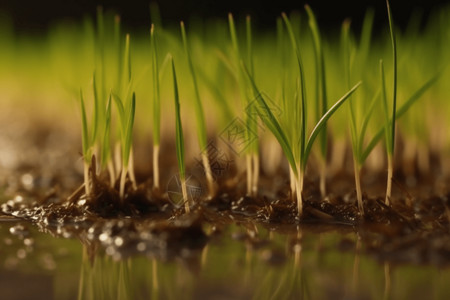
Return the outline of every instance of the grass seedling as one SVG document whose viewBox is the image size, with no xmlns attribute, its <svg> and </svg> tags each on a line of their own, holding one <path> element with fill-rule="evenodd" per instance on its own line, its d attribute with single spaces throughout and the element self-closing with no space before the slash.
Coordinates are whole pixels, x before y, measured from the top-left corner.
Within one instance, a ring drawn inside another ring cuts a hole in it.
<svg viewBox="0 0 450 300">
<path fill-rule="evenodd" d="M 160 103 L 160 90 L 159 71 L 157 50 L 156 41 L 155 28 L 153 24 L 152 24 L 150 33 L 151 39 L 152 66 L 153 92 L 153 187 L 158 190 L 160 186 L 159 173 L 159 161 L 160 139 L 160 116 L 161 112 Z"/>
<path fill-rule="evenodd" d="M 291 103 L 291 109 L 299 108 L 300 112 L 295 113 L 289 125 L 299 129 L 294 131 L 295 135 L 289 140 L 286 128 L 283 129 L 260 92 L 252 76 L 244 64 L 242 64 L 243 70 L 250 82 L 255 98 L 258 102 L 258 113 L 264 123 L 274 135 L 278 141 L 290 165 L 296 179 L 296 184 L 297 206 L 299 216 L 302 217 L 303 205 L 303 196 L 302 198 L 304 175 L 308 158 L 315 140 L 323 129 L 327 121 L 350 96 L 358 88 L 361 83 L 359 82 L 340 99 L 328 110 L 321 117 L 312 131 L 308 139 L 306 139 L 306 97 L 305 82 L 301 57 L 299 49 L 293 32 L 291 23 L 285 14 L 282 15 L 285 22 L 296 57 L 300 76 L 300 82 L 301 92 L 300 107 L 296 106 L 295 99 Z"/>
<path fill-rule="evenodd" d="M 374 109 L 377 95 L 375 95 L 369 105 L 369 107 L 362 121 L 357 117 L 362 114 L 361 109 L 358 110 L 354 102 L 349 102 L 350 128 L 351 145 L 352 147 L 354 172 L 357 202 L 360 213 L 364 216 L 364 210 L 362 196 L 362 192 L 360 176 L 361 170 L 363 163 L 361 160 L 361 153 L 365 135 L 369 121 Z M 350 23 L 347 19 L 343 24 L 341 34 L 341 44 L 343 55 L 345 80 L 348 88 L 351 84 L 351 73 L 355 51 L 351 44 L 349 35 Z M 363 30 L 363 36 L 365 31 Z"/>
<path fill-rule="evenodd" d="M 310 7 L 306 4 L 305 8 L 309 18 L 309 25 L 313 38 L 313 42 L 315 58 L 315 75 L 316 115 L 316 120 L 319 120 L 321 116 L 325 114 L 327 110 L 327 91 L 326 82 L 325 63 L 320 33 L 316 19 Z M 327 128 L 325 124 L 319 135 L 320 149 L 319 164 L 320 162 L 320 188 L 321 196 L 325 198 L 326 194 L 327 154 Z"/>
<path fill-rule="evenodd" d="M 250 148 L 251 158 L 250 163 L 248 167 L 252 168 L 251 189 L 251 195 L 257 195 L 259 176 L 259 155 L 258 142 L 257 140 L 250 143 Z M 246 33 L 247 55 L 247 61 L 249 68 L 250 73 L 254 78 L 254 70 L 252 38 L 251 18 L 248 14 L 246 17 Z M 258 130 L 256 121 L 251 117 L 254 113 L 255 108 L 250 105 L 247 112 L 247 126 L 253 131 L 251 132 L 257 133 Z"/>
<path fill-rule="evenodd" d="M 295 141 L 289 141 L 288 137 L 285 133 L 285 131 L 271 111 L 263 96 L 260 92 L 250 74 L 243 64 L 243 69 L 245 70 L 254 92 L 257 101 L 259 102 L 261 109 L 258 109 L 258 113 L 264 123 L 274 135 L 278 141 L 290 165 L 297 180 L 297 184 L 296 188 L 297 194 L 297 203 L 299 216 L 302 216 L 303 199 L 302 201 L 303 182 L 307 161 L 313 145 L 323 127 L 329 119 L 359 86 L 361 82 L 358 83 L 332 106 L 320 119 L 312 131 L 303 149 L 296 149 L 295 145 Z M 292 149 L 300 150 L 301 152 L 297 154 Z M 306 128 L 300 129 L 305 135 Z"/>
<path fill-rule="evenodd" d="M 111 95 L 110 93 L 108 100 L 106 111 L 105 129 L 104 132 L 102 144 L 101 159 L 101 166 L 107 166 L 110 178 L 110 183 L 111 187 L 114 187 L 115 181 L 115 172 L 113 164 L 111 157 L 110 138 L 111 123 L 112 113 L 112 102 Z"/>
<path fill-rule="evenodd" d="M 395 35 L 393 22 L 392 19 L 392 13 L 390 7 L 389 1 L 386 0 L 387 10 L 388 14 L 389 26 L 391 41 L 392 45 L 393 65 L 393 93 L 392 97 L 393 101 L 392 108 L 392 117 L 391 122 L 389 122 L 387 106 L 387 100 L 386 95 L 384 73 L 382 60 L 380 63 L 381 80 L 382 84 L 384 109 L 386 118 L 386 123 L 385 127 L 386 133 L 386 146 L 388 161 L 388 166 L 387 187 L 386 191 L 385 204 L 389 206 L 390 202 L 392 185 L 393 171 L 393 161 L 395 145 L 395 137 L 396 111 L 397 89 L 397 52 Z"/>
<path fill-rule="evenodd" d="M 240 64 L 243 59 L 241 55 L 240 50 L 237 33 L 232 14 L 228 14 L 229 28 L 233 50 L 234 50 L 234 57 L 236 68 L 236 78 L 239 88 L 241 100 L 246 106 L 245 125 L 246 123 L 245 132 L 245 137 L 246 143 L 249 143 L 246 148 L 246 159 L 247 181 L 247 195 L 255 195 L 257 190 L 257 185 L 259 173 L 258 143 L 258 139 L 253 139 L 253 135 L 257 133 L 257 125 L 256 120 L 252 117 L 255 108 L 250 104 L 250 100 L 246 92 L 245 79 L 245 75 L 240 67 Z M 249 17 L 247 17 L 246 22 L 247 57 L 248 63 L 251 68 L 250 72 L 253 74 L 252 50 L 251 31 L 251 21 Z"/>
<path fill-rule="evenodd" d="M 86 194 L 88 197 L 91 193 L 91 187 L 89 175 L 89 165 L 91 160 L 92 152 L 92 144 L 89 138 L 88 125 L 85 106 L 83 95 L 82 91 L 80 89 L 80 103 L 82 123 L 82 148 L 84 164 L 84 185 Z"/>
<path fill-rule="evenodd" d="M 175 132 L 176 140 L 176 152 L 179 171 L 179 176 L 181 185 L 183 200 L 185 206 L 185 210 L 188 214 L 190 211 L 190 205 L 187 192 L 186 180 L 185 163 L 184 143 L 182 123 L 181 120 L 180 107 L 177 78 L 174 61 L 171 57 L 172 72 L 173 76 L 173 86 L 174 94 L 175 110 L 175 114 L 176 128 L 175 126 L 176 134 Z"/>
<path fill-rule="evenodd" d="M 190 52 L 187 39 L 184 23 L 182 21 L 180 24 L 183 43 L 186 56 L 193 85 L 195 96 L 194 106 L 195 110 L 198 142 L 199 146 L 202 151 L 201 153 L 203 166 L 205 171 L 207 181 L 209 194 L 210 197 L 214 196 L 216 188 L 212 174 L 211 167 L 209 161 L 207 149 L 207 135 L 206 126 L 203 108 L 202 104 L 196 75 Z"/>
<path fill-rule="evenodd" d="M 118 112 L 120 121 L 121 152 L 122 169 L 120 179 L 119 191 L 120 197 L 123 200 L 125 196 L 125 186 L 127 175 L 130 169 L 130 165 L 132 162 L 130 158 L 131 157 L 132 143 L 132 135 L 134 123 L 135 116 L 136 98 L 134 91 L 132 95 L 131 101 L 127 101 L 124 105 L 120 97 L 116 95 L 113 95 Z"/>
<path fill-rule="evenodd" d="M 367 107 L 355 107 L 353 102 L 349 102 L 350 130 L 351 144 L 353 152 L 355 182 L 358 206 L 362 216 L 364 213 L 360 173 L 363 166 L 369 155 L 384 135 L 386 138 L 386 146 L 392 154 L 388 154 L 388 164 L 391 165 L 389 173 L 388 188 L 391 189 L 391 182 L 393 170 L 393 163 L 392 161 L 395 133 L 392 129 L 393 119 L 397 119 L 406 113 L 406 112 L 423 94 L 427 90 L 434 84 L 439 77 L 438 74 L 423 84 L 398 110 L 392 110 L 392 117 L 389 116 L 389 112 L 385 87 L 384 75 L 382 75 L 382 87 L 375 91 Z M 349 37 L 349 21 L 344 21 L 341 36 L 341 45 L 343 49 L 345 69 L 347 85 L 350 86 L 351 75 L 350 72 L 353 64 L 358 64 L 360 69 L 365 72 L 365 61 L 368 56 L 368 51 L 370 43 L 370 29 L 372 25 L 373 15 L 369 13 L 368 20 L 364 20 L 360 46 L 360 52 L 356 55 L 355 50 L 351 45 Z M 382 101 L 385 118 L 384 124 L 369 141 L 366 147 L 364 142 L 371 117 L 380 94 L 382 94 Z M 355 62 L 355 55 L 359 60 Z M 396 58 L 394 58 L 394 64 L 396 64 Z M 380 62 L 380 69 L 383 67 Z"/>
</svg>

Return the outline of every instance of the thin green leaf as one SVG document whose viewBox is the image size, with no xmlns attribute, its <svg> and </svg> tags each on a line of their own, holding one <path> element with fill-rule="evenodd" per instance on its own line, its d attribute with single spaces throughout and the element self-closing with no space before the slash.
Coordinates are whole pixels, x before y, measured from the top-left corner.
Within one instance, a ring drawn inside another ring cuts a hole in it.
<svg viewBox="0 0 450 300">
<path fill-rule="evenodd" d="M 237 56 L 239 57 L 240 55 L 238 42 L 236 30 L 233 17 L 231 13 L 229 13 L 228 16 L 229 29 L 232 43 L 232 46 Z"/>
<path fill-rule="evenodd" d="M 123 164 L 124 166 L 128 166 L 129 159 L 132 142 L 132 134 L 134 125 L 135 113 L 136 99 L 135 94 L 133 91 L 132 99 L 130 105 L 129 114 L 127 117 L 127 121 L 124 140 L 123 151 Z"/>
<path fill-rule="evenodd" d="M 334 104 L 322 117 L 316 125 L 312 131 L 308 140 L 303 157 L 302 162 L 302 166 L 303 170 L 305 169 L 307 160 L 313 144 L 320 131 L 329 119 L 337 110 L 355 91 L 361 84 L 361 81 L 360 81 Z"/>
<path fill-rule="evenodd" d="M 251 18 L 248 14 L 246 17 L 246 31 L 247 51 L 247 62 L 249 66 L 249 70 L 251 75 L 254 76 L 254 68 L 253 59 L 252 40 L 251 20 Z"/>
<path fill-rule="evenodd" d="M 366 12 L 363 22 L 360 39 L 359 50 L 360 57 L 359 58 L 359 63 L 363 66 L 364 66 L 369 53 L 371 42 L 372 31 L 374 18 L 374 10 L 369 8 Z"/>
<path fill-rule="evenodd" d="M 350 41 L 350 22 L 348 19 L 343 22 L 341 30 L 341 50 L 343 58 L 344 66 L 344 72 L 345 84 L 349 89 L 351 85 L 351 49 L 352 45 Z M 354 105 L 351 101 L 348 105 L 348 109 L 350 117 L 350 123 L 351 143 L 354 157 L 359 157 L 360 154 L 358 145 L 360 141 L 360 136 L 358 133 L 358 127 L 355 109 Z"/>
<path fill-rule="evenodd" d="M 175 65 L 172 57 L 171 61 L 172 65 L 173 82 L 174 94 L 175 107 L 176 127 L 176 148 L 177 158 L 180 176 L 180 179 L 185 180 L 185 172 L 184 149 L 184 142 L 182 125 L 180 111 L 180 106 L 178 88 Z"/>
<path fill-rule="evenodd" d="M 264 99 L 262 95 L 258 89 L 253 79 L 245 65 L 242 63 L 241 65 L 251 84 L 255 97 L 258 102 L 258 107 L 263 107 L 263 111 L 258 110 L 259 115 L 262 120 L 269 130 L 272 132 L 279 143 L 293 171 L 296 176 L 298 174 L 291 146 L 287 137 L 281 127 L 276 118 L 271 111 L 270 108 Z"/>
<path fill-rule="evenodd" d="M 105 128 L 103 138 L 102 146 L 101 161 L 101 165 L 104 166 L 106 165 L 110 157 L 110 134 L 111 122 L 111 118 L 112 108 L 111 110 L 112 102 L 112 96 L 110 93 L 107 104 L 106 111 Z"/>
<path fill-rule="evenodd" d="M 121 70 L 122 64 L 122 57 L 121 59 L 122 48 L 121 35 L 120 16 L 116 15 L 114 19 L 114 31 L 113 33 L 114 47 L 116 62 L 117 63 L 115 76 L 116 76 L 115 80 L 117 88 L 118 87 L 120 87 L 121 74 L 122 74 Z"/>
<path fill-rule="evenodd" d="M 206 129 L 205 119 L 199 91 L 198 86 L 197 79 L 191 56 L 188 45 L 184 23 L 182 21 L 180 24 L 184 49 L 187 57 L 188 63 L 189 68 L 194 88 L 195 98 L 194 106 L 196 118 L 196 122 L 198 141 L 200 149 L 205 149 L 207 144 Z"/>
<path fill-rule="evenodd" d="M 385 125 L 386 149 L 389 156 L 392 156 L 393 152 L 392 142 L 391 137 L 392 132 L 389 130 L 391 122 L 390 122 L 388 105 L 387 100 L 386 89 L 386 85 L 384 71 L 383 61 L 381 59 L 380 61 L 380 71 L 381 81 L 382 99 L 383 109 L 385 120 Z"/>
<path fill-rule="evenodd" d="M 315 56 L 316 72 L 316 93 L 317 101 L 316 105 L 317 109 L 317 120 L 326 113 L 327 109 L 327 100 L 326 83 L 325 64 L 324 57 L 321 42 L 321 38 L 319 28 L 314 14 L 309 5 L 305 5 L 305 8 L 309 17 L 309 25 L 313 36 Z M 327 135 L 326 124 L 320 134 L 320 146 L 322 157 L 325 158 L 327 151 Z"/>
<path fill-rule="evenodd" d="M 249 106 L 247 106 L 247 112 L 246 125 L 249 130 L 246 131 L 248 140 L 252 140 L 249 146 L 249 152 L 257 153 L 259 149 L 258 148 L 258 139 L 252 139 L 250 135 L 258 133 L 257 119 L 250 117 L 256 113 L 256 108 L 252 105 Z M 252 42 L 251 19 L 247 14 L 246 21 L 246 31 L 247 53 L 247 63 L 249 67 L 249 72 L 254 79 L 254 70 L 253 57 Z"/>
<path fill-rule="evenodd" d="M 94 100 L 94 110 L 92 116 L 92 130 L 91 143 L 94 144 L 97 137 L 97 132 L 99 128 L 100 124 L 99 117 L 99 110 L 100 112 L 99 105 L 99 93 L 98 88 L 96 84 L 96 75 L 94 70 L 93 78 L 93 82 Z"/>
<path fill-rule="evenodd" d="M 131 65 L 130 44 L 130 36 L 131 35 L 127 34 L 125 40 L 125 47 L 123 59 L 122 72 L 122 85 L 119 87 L 121 88 L 120 92 L 122 96 L 124 96 L 123 92 L 127 93 L 127 88 L 131 79 Z M 125 100 L 128 97 L 124 97 Z"/>
<path fill-rule="evenodd" d="M 151 39 L 152 64 L 153 89 L 153 141 L 154 145 L 160 145 L 160 117 L 161 113 L 160 102 L 160 82 L 159 78 L 158 57 L 157 52 L 155 28 L 153 24 L 152 24 L 150 33 Z"/>
<path fill-rule="evenodd" d="M 386 0 L 387 7 L 388 13 L 389 25 L 391 41 L 392 45 L 393 61 L 393 99 L 392 120 L 391 135 L 390 150 L 391 154 L 394 153 L 395 141 L 395 135 L 396 111 L 397 89 L 397 54 L 396 41 L 393 20 L 392 14 L 389 2 L 390 1 Z"/>
<path fill-rule="evenodd" d="M 228 15 L 229 23 L 229 29 L 231 37 L 233 47 L 234 51 L 235 64 L 237 69 L 232 73 L 236 73 L 235 77 L 239 87 L 240 96 L 242 101 L 246 101 L 247 107 L 247 112 L 245 121 L 246 125 L 246 129 L 245 134 L 247 139 L 250 139 L 250 135 L 256 134 L 258 133 L 257 126 L 255 119 L 251 117 L 254 112 L 254 108 L 247 105 L 250 104 L 250 100 L 248 96 L 246 91 L 245 80 L 245 75 L 240 66 L 240 64 L 243 59 L 240 53 L 237 35 L 233 17 L 231 13 Z M 258 147 L 257 139 L 254 139 L 246 149 L 247 153 L 257 153 Z M 250 27 L 250 21 L 248 18 L 247 21 L 247 42 L 250 49 L 251 49 L 251 37 L 248 36 L 248 34 L 251 34 Z"/>
<path fill-rule="evenodd" d="M 82 148 L 84 159 L 88 164 L 90 160 L 90 158 L 88 154 L 90 146 L 88 132 L 88 126 L 85 107 L 82 91 L 80 88 L 80 105 L 81 109 L 82 125 Z"/>
</svg>

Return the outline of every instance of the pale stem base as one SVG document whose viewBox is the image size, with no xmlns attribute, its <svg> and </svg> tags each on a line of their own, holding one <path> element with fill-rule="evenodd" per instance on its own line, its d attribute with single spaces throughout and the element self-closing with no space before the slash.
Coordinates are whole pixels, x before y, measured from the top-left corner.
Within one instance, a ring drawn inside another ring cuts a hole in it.
<svg viewBox="0 0 450 300">
<path fill-rule="evenodd" d="M 252 196 L 256 196 L 257 194 L 258 189 L 259 173 L 260 164 L 259 163 L 259 155 L 257 154 L 253 154 L 252 156 L 252 160 L 253 166 L 252 164 L 253 169 L 252 188 Z"/>
<path fill-rule="evenodd" d="M 122 163 L 121 147 L 120 142 L 117 142 L 114 147 L 114 161 L 115 171 L 116 169 L 118 173 L 120 169 L 121 171 Z"/>
<path fill-rule="evenodd" d="M 213 197 L 214 196 L 216 192 L 216 188 L 212 174 L 211 168 L 209 160 L 207 153 L 202 153 L 202 161 L 206 176 L 208 188 L 209 197 Z"/>
<path fill-rule="evenodd" d="M 185 211 L 186 213 L 190 213 L 190 199 L 188 197 L 186 182 L 186 179 L 184 178 L 180 178 L 181 182 L 182 193 L 183 197 L 183 201 L 185 205 Z"/>
<path fill-rule="evenodd" d="M 303 200 L 302 193 L 303 189 L 304 175 L 300 168 L 298 168 L 299 172 L 298 180 L 296 182 L 297 185 L 296 188 L 297 202 L 298 216 L 301 217 L 303 212 Z"/>
<path fill-rule="evenodd" d="M 158 145 L 154 145 L 153 148 L 153 186 L 155 189 L 159 189 L 160 184 L 159 177 L 159 154 L 160 146 Z"/>
<path fill-rule="evenodd" d="M 133 189 L 135 190 L 137 189 L 137 185 L 135 176 L 134 167 L 134 159 L 133 148 L 131 148 L 130 151 L 128 167 L 128 172 Z"/>
<path fill-rule="evenodd" d="M 297 180 L 291 166 L 289 166 L 289 175 L 290 181 L 291 199 L 293 200 L 295 199 L 296 185 L 296 180 Z"/>
<path fill-rule="evenodd" d="M 252 162 L 252 158 L 250 154 L 247 154 L 246 157 L 246 162 L 247 180 L 247 195 L 251 195 L 252 188 L 252 184 L 253 180 L 252 181 L 253 176 L 252 171 L 253 173 Z"/>
<path fill-rule="evenodd" d="M 393 168 L 393 162 L 392 155 L 388 155 L 388 167 L 387 184 L 386 195 L 385 199 L 385 203 L 386 205 L 390 205 L 391 194 L 392 188 Z"/>
<path fill-rule="evenodd" d="M 86 195 L 89 196 L 91 193 L 91 189 L 89 173 L 89 165 L 85 160 L 84 163 L 84 183 Z"/>
<path fill-rule="evenodd" d="M 112 189 L 115 185 L 116 177 L 114 166 L 114 162 L 113 164 L 112 160 L 109 160 L 107 164 L 107 167 L 110 179 L 110 185 Z"/>
<path fill-rule="evenodd" d="M 354 157 L 354 169 L 355 183 L 357 199 L 358 207 L 360 212 L 363 217 L 364 214 L 364 209 L 362 197 L 362 193 L 360 177 L 360 167 L 358 163 Z"/>
<path fill-rule="evenodd" d="M 326 181 L 327 169 L 325 160 L 322 160 L 320 164 L 320 189 L 321 197 L 324 198 L 326 197 Z"/>
</svg>

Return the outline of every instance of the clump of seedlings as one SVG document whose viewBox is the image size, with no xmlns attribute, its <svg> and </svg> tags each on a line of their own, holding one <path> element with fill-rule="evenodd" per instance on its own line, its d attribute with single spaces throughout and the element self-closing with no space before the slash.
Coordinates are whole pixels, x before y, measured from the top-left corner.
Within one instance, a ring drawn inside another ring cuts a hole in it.
<svg viewBox="0 0 450 300">
<path fill-rule="evenodd" d="M 351 31 L 349 19 L 343 22 L 340 39 L 327 39 L 321 34 L 316 17 L 309 6 L 305 6 L 308 28 L 297 15 L 280 14 L 275 32 L 264 35 L 254 32 L 250 17 L 236 24 L 232 14 L 228 14 L 228 24 L 218 23 L 200 30 L 181 21 L 179 30 L 163 26 L 158 22 L 150 27 L 150 35 L 133 37 L 121 33 L 120 18 L 98 11 L 96 26 L 88 22 L 76 36 L 66 38 L 76 40 L 81 36 L 86 49 L 92 50 L 76 69 L 81 75 L 67 89 L 79 102 L 84 182 L 66 201 L 50 202 L 46 199 L 28 206 L 12 202 L 3 205 L 3 213 L 42 221 L 53 213 L 63 213 L 65 219 L 85 221 L 87 212 L 102 218 L 117 218 L 128 216 L 147 219 L 172 220 L 192 217 L 193 223 L 238 222 L 283 223 L 295 225 L 309 222 L 357 226 L 368 241 L 378 240 L 381 247 L 393 232 L 403 238 L 413 231 L 417 240 L 423 241 L 420 232 L 429 225 L 437 232 L 449 232 L 449 191 L 445 188 L 428 197 L 410 195 L 409 189 L 421 189 L 421 182 L 411 185 L 402 179 L 421 174 L 402 174 L 401 153 L 408 150 L 407 135 L 403 133 L 401 118 L 412 110 L 426 109 L 439 115 L 426 121 L 433 129 L 429 139 L 441 143 L 431 143 L 425 161 L 442 168 L 427 174 L 437 181 L 447 181 L 449 135 L 439 126 L 449 126 L 446 114 L 450 108 L 445 99 L 450 96 L 441 77 L 448 76 L 448 71 L 430 59 L 423 62 L 423 53 L 436 52 L 443 65 L 450 60 L 450 23 L 444 17 L 433 20 L 423 33 L 441 39 L 438 49 L 430 43 L 421 43 L 417 36 L 403 35 L 396 30 L 392 12 L 387 1 L 388 31 L 373 43 L 372 32 L 374 14 L 369 10 L 358 38 Z M 417 43 L 418 54 L 403 45 L 412 40 Z M 407 67 L 423 75 L 410 78 L 404 73 L 412 73 Z M 367 160 L 378 160 L 375 168 L 368 165 Z M 175 179 L 177 191 L 167 183 Z M 365 193 L 372 184 L 377 190 Z M 338 149 L 339 141 L 344 145 L 343 152 Z M 339 184 L 342 177 L 351 183 Z M 430 221 L 431 216 L 438 218 L 435 224 Z M 340 161 L 338 169 L 331 164 Z M 434 202 L 440 203 L 428 212 Z M 153 146 L 145 142 L 151 138 Z M 172 198 L 171 193 L 181 196 Z"/>
</svg>

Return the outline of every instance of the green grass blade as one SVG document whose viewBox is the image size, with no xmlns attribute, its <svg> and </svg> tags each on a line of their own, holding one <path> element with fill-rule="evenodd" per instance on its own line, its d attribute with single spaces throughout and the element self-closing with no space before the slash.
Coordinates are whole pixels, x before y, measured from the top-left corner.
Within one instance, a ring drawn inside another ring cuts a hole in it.
<svg viewBox="0 0 450 300">
<path fill-rule="evenodd" d="M 254 72 L 253 55 L 252 36 L 251 24 L 251 20 L 250 16 L 246 16 L 246 33 L 247 55 L 247 64 L 249 67 L 249 71 L 253 79 L 255 75 Z M 256 119 L 251 117 L 256 112 L 256 108 L 252 106 L 248 107 L 246 122 L 248 130 L 248 138 L 251 139 L 249 135 L 251 131 L 252 133 L 258 133 L 258 127 Z M 249 149 L 253 154 L 257 154 L 259 149 L 258 148 L 258 140 L 256 139 L 251 141 Z"/>
<path fill-rule="evenodd" d="M 110 134 L 111 122 L 111 118 L 112 108 L 111 110 L 112 102 L 112 97 L 111 93 L 108 99 L 106 110 L 105 127 L 105 128 L 103 136 L 102 146 L 101 159 L 101 163 L 102 167 L 106 166 L 107 163 L 110 158 Z"/>
<path fill-rule="evenodd" d="M 303 157 L 302 162 L 302 166 L 303 170 L 305 169 L 307 160 L 311 150 L 314 142 L 321 130 L 328 120 L 337 110 L 355 91 L 361 84 L 361 81 L 360 81 L 334 104 L 322 117 L 316 125 L 312 131 L 308 140 Z"/>
<path fill-rule="evenodd" d="M 258 102 L 258 107 L 262 107 L 264 111 L 262 112 L 258 110 L 258 113 L 267 128 L 272 132 L 279 143 L 292 169 L 296 176 L 298 174 L 291 146 L 288 139 L 276 118 L 271 111 L 270 108 L 264 99 L 262 95 L 258 89 L 253 79 L 245 65 L 242 63 L 241 65 L 251 84 L 254 94 L 255 98 Z"/>
<path fill-rule="evenodd" d="M 88 154 L 90 146 L 89 138 L 88 133 L 88 125 L 87 121 L 86 112 L 82 91 L 80 88 L 80 103 L 82 122 L 82 149 L 85 162 L 89 163 L 90 162 L 90 158 Z"/>
<path fill-rule="evenodd" d="M 239 47 L 237 36 L 237 33 L 234 21 L 234 19 L 231 13 L 229 13 L 228 16 L 229 29 L 232 43 L 232 46 L 235 52 L 238 57 L 240 56 Z"/>
<path fill-rule="evenodd" d="M 115 82 L 117 87 L 120 87 L 121 74 L 122 60 L 121 56 L 122 52 L 121 31 L 120 20 L 120 16 L 116 15 L 114 21 L 114 30 L 113 34 L 114 46 L 115 55 L 116 63 L 117 64 L 115 70 Z"/>
<path fill-rule="evenodd" d="M 131 80 L 131 64 L 130 43 L 130 36 L 131 35 L 127 34 L 125 40 L 125 46 L 123 59 L 122 70 L 122 76 L 120 89 L 119 93 L 124 97 L 125 101 L 127 97 L 125 97 L 123 93 L 127 93 L 127 87 L 129 83 Z"/>
<path fill-rule="evenodd" d="M 184 150 L 184 142 L 182 125 L 180 111 L 180 106 L 178 88 L 175 65 L 172 57 L 171 62 L 172 66 L 173 82 L 174 96 L 175 106 L 176 128 L 176 151 L 179 170 L 180 175 L 180 179 L 185 180 L 185 166 L 184 155 L 185 157 Z"/>
<path fill-rule="evenodd" d="M 351 70 L 352 66 L 351 59 L 351 51 L 352 45 L 350 39 L 350 21 L 347 19 L 342 23 L 340 40 L 341 46 L 341 50 L 343 58 L 345 84 L 349 89 L 351 85 Z M 358 124 L 354 105 L 351 101 L 348 105 L 348 109 L 350 117 L 350 124 L 351 144 L 354 156 L 358 158 L 360 154 L 358 145 L 360 141 L 360 136 L 358 133 Z"/>
<path fill-rule="evenodd" d="M 393 63 L 393 102 L 392 117 L 391 134 L 390 138 L 391 138 L 390 150 L 391 154 L 394 153 L 395 141 L 395 130 L 396 116 L 397 84 L 397 53 L 396 40 L 393 21 L 392 13 L 390 7 L 389 1 L 387 0 L 386 1 L 388 13 L 389 25 L 391 41 L 392 45 Z"/>
<path fill-rule="evenodd" d="M 309 26 L 311 30 L 313 36 L 315 56 L 316 60 L 316 89 L 317 101 L 316 105 L 317 109 L 317 120 L 319 120 L 321 116 L 325 114 L 327 110 L 327 100 L 326 83 L 325 64 L 321 41 L 320 33 L 316 19 L 314 14 L 312 10 L 309 5 L 305 5 L 306 10 L 309 18 Z M 321 131 L 320 136 L 320 146 L 322 157 L 326 158 L 327 146 L 327 135 L 326 124 Z"/>
<path fill-rule="evenodd" d="M 129 110 L 128 108 L 129 113 L 127 117 L 127 122 L 125 132 L 123 151 L 123 164 L 124 166 L 128 166 L 129 159 L 130 155 L 130 153 L 133 137 L 132 132 L 133 134 L 134 121 L 135 117 L 135 113 L 136 99 L 134 91 L 132 95 L 132 101 L 131 99 Z"/>
<path fill-rule="evenodd" d="M 200 149 L 205 149 L 207 144 L 206 127 L 203 108 L 202 105 L 196 76 L 194 67 L 188 45 L 184 23 L 182 21 L 180 24 L 184 49 L 187 57 L 189 69 L 190 71 L 194 89 L 195 97 L 195 102 L 194 109 L 195 109 L 197 133 Z"/>
<path fill-rule="evenodd" d="M 371 44 L 372 31 L 374 18 L 374 10 L 369 8 L 366 12 L 363 22 L 360 39 L 359 47 L 359 51 L 360 55 L 359 62 L 364 66 L 365 63 L 368 56 Z"/>
<path fill-rule="evenodd" d="M 386 148 L 388 155 L 392 156 L 393 152 L 392 142 L 391 137 L 392 131 L 390 131 L 391 120 L 390 120 L 389 116 L 389 112 L 387 100 L 386 89 L 386 84 L 384 70 L 383 62 L 384 61 L 380 60 L 380 71 L 381 81 L 382 99 L 383 109 L 385 120 L 385 126 Z"/>
<path fill-rule="evenodd" d="M 303 157 L 304 151 L 305 153 L 306 137 L 306 90 L 305 83 L 304 72 L 300 50 L 297 43 L 291 23 L 289 19 L 285 13 L 283 13 L 282 16 L 286 26 L 291 43 L 297 59 L 298 66 L 300 78 L 301 94 L 301 104 L 300 108 L 301 112 L 300 121 L 301 122 L 300 129 L 300 148 L 298 152 L 300 153 L 300 157 Z M 297 124 L 297 122 L 294 123 Z"/>
<path fill-rule="evenodd" d="M 92 121 L 92 130 L 91 143 L 94 144 L 96 140 L 97 136 L 97 133 L 99 129 L 100 123 L 99 116 L 100 110 L 99 105 L 100 101 L 99 96 L 101 94 L 98 88 L 96 81 L 96 74 L 94 70 L 93 78 L 93 82 L 94 100 L 94 109 Z"/>
<path fill-rule="evenodd" d="M 246 21 L 246 31 L 247 51 L 247 63 L 249 67 L 249 71 L 252 76 L 254 76 L 254 69 L 253 58 L 252 39 L 251 21 L 251 17 L 248 15 L 247 14 Z"/>
<path fill-rule="evenodd" d="M 244 60 L 240 54 L 238 38 L 237 37 L 237 33 L 232 14 L 230 13 L 228 16 L 229 25 L 229 29 L 232 42 L 232 46 L 235 53 L 234 54 L 235 64 L 237 68 L 236 73 L 236 78 L 239 88 L 240 96 L 243 102 L 245 100 L 247 105 L 251 102 L 248 96 L 246 91 L 245 80 L 245 75 L 240 66 L 240 62 Z M 247 139 L 250 139 L 250 135 L 258 133 L 257 124 L 254 118 L 251 117 L 255 108 L 251 106 L 247 106 L 248 110 L 245 118 L 246 128 L 245 134 Z M 247 18 L 246 25 L 247 42 L 249 59 L 251 60 L 251 35 L 251 25 L 250 20 L 251 19 Z M 247 154 L 251 153 L 256 154 L 258 151 L 258 144 L 257 139 L 253 139 L 250 143 L 246 149 Z"/>
<path fill-rule="evenodd" d="M 156 39 L 155 28 L 153 24 L 152 24 L 150 33 L 151 39 L 152 66 L 153 88 L 153 141 L 154 145 L 160 145 L 160 125 L 161 123 L 160 118 L 161 113 L 160 100 L 160 90 L 159 69 L 158 65 L 157 44 Z"/>
<path fill-rule="evenodd" d="M 398 119 L 405 114 L 408 110 L 431 86 L 435 84 L 440 77 L 442 73 L 438 73 L 426 82 L 409 98 L 403 104 L 396 112 L 396 119 Z M 373 149 L 377 144 L 382 137 L 385 131 L 385 127 L 381 128 L 378 131 L 370 141 L 361 156 L 361 162 L 364 162 Z"/>
<path fill-rule="evenodd" d="M 105 48 L 106 40 L 105 25 L 105 21 L 103 9 L 100 5 L 97 9 L 97 26 L 96 55 L 96 60 L 98 64 L 96 67 L 96 86 L 98 87 L 97 92 L 97 100 L 101 102 L 98 103 L 104 103 L 105 79 L 106 74 L 105 69 Z"/>
</svg>

